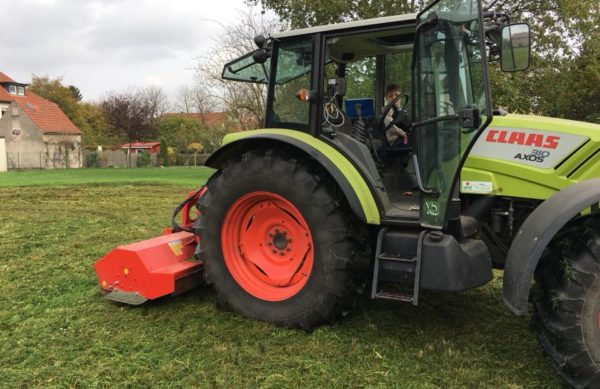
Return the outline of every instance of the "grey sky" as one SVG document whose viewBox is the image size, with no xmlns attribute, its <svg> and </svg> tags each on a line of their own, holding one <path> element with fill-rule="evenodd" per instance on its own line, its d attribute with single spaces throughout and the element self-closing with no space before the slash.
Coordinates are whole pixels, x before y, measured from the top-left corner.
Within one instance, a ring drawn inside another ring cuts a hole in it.
<svg viewBox="0 0 600 389">
<path fill-rule="evenodd" d="M 130 86 L 156 85 L 162 87 L 172 99 L 181 85 L 193 83 L 193 72 L 190 68 L 195 57 L 214 44 L 213 40 L 221 31 L 219 24 L 205 20 L 214 19 L 224 24 L 233 23 L 247 8 L 243 0 L 37 0 L 20 0 L 16 1 L 0 0 L 3 11 L 3 32 L 0 36 L 2 59 L 0 69 L 17 81 L 29 82 L 32 74 L 48 75 L 52 78 L 62 76 L 65 84 L 78 86 L 87 101 L 97 99 L 110 90 L 123 90 Z"/>
</svg>

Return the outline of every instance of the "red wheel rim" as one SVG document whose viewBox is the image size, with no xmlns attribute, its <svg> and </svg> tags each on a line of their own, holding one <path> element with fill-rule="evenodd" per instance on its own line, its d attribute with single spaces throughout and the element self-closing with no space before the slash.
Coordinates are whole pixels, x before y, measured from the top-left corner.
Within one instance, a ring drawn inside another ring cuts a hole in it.
<svg viewBox="0 0 600 389">
<path fill-rule="evenodd" d="M 286 199 L 276 194 L 268 192 L 252 192 L 238 199 L 231 207 L 225 217 L 222 229 L 221 238 L 224 261 L 230 273 L 235 280 L 246 292 L 260 299 L 270 301 L 279 301 L 287 299 L 298 293 L 306 284 L 310 276 L 314 260 L 313 242 L 308 225 L 296 207 Z"/>
</svg>

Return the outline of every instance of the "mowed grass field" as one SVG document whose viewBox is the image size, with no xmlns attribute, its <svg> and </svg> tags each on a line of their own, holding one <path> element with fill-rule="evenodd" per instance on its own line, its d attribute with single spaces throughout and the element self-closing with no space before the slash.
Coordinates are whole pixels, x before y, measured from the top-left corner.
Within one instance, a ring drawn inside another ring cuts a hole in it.
<svg viewBox="0 0 600 389">
<path fill-rule="evenodd" d="M 136 184 L 168 184 L 194 188 L 202 184 L 210 175 L 213 170 L 203 167 L 174 167 L 172 168 L 144 168 L 126 169 L 122 168 L 86 169 L 70 169 L 15 171 L 0 174 L 0 187 L 39 186 L 90 185 L 98 184 L 111 185 Z"/>
<path fill-rule="evenodd" d="M 423 293 L 420 307 L 362 299 L 350 315 L 334 325 L 321 326 L 311 333 L 278 327 L 246 319 L 216 307 L 214 291 L 206 287 L 175 298 L 167 298 L 136 307 L 115 304 L 101 298 L 93 267 L 95 261 L 115 246 L 155 236 L 167 225 L 173 207 L 209 173 L 206 169 L 80 170 L 0 174 L 0 388 L 57 387 L 86 387 L 315 388 L 522 388 L 561 388 L 529 329 L 529 318 L 515 317 L 502 305 L 500 272 L 489 286 L 461 294 Z"/>
</svg>

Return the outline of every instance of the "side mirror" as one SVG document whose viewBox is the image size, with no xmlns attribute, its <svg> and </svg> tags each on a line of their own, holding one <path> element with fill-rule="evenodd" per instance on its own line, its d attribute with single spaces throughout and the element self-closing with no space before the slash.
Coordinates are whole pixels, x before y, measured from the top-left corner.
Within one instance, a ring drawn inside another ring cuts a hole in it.
<svg viewBox="0 0 600 389">
<path fill-rule="evenodd" d="M 265 35 L 261 34 L 260 35 L 256 35 L 253 40 L 257 47 L 260 49 L 264 48 L 267 38 Z"/>
<path fill-rule="evenodd" d="M 260 50 L 256 50 L 253 54 L 252 57 L 255 63 L 259 63 L 260 64 L 264 63 L 271 57 L 271 53 L 269 50 L 265 49 L 258 49 Z"/>
<path fill-rule="evenodd" d="M 531 33 L 529 25 L 522 23 L 503 26 L 501 33 L 501 70 L 507 72 L 512 72 L 525 70 L 529 67 L 531 43 Z"/>
</svg>

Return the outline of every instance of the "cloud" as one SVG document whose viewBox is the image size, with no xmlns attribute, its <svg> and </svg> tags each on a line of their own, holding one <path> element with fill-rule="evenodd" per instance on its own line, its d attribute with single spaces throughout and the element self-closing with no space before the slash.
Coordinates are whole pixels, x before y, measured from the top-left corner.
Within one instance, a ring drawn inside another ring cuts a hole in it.
<svg viewBox="0 0 600 389">
<path fill-rule="evenodd" d="M 112 52 L 119 51 L 125 55 L 137 57 L 142 59 L 155 58 L 193 49 L 197 46 L 198 41 L 202 39 L 200 24 L 200 10 L 203 4 L 202 2 L 187 3 L 193 7 L 189 8 L 181 6 L 185 3 L 172 2 L 175 4 L 167 7 L 157 6 L 154 2 L 124 1 L 106 8 L 90 33 L 90 48 L 95 51 L 104 52 L 108 50 Z"/>
<path fill-rule="evenodd" d="M 128 85 L 146 85 L 153 83 L 165 87 L 167 93 L 174 94 L 181 84 L 192 84 L 193 74 L 189 69 L 193 59 L 211 46 L 220 29 L 217 23 L 211 23 L 206 19 L 213 19 L 225 24 L 234 22 L 239 15 L 237 11 L 247 9 L 243 0 L 221 0 L 214 2 L 191 0 L 164 1 L 154 0 L 26 0 L 16 1 L 0 0 L 0 6 L 6 11 L 3 15 L 3 32 L 0 36 L 3 61 L 0 70 L 23 82 L 29 82 L 32 73 L 53 77 L 64 76 L 64 83 L 79 86 L 86 99 L 95 99 L 110 90 L 118 90 Z"/>
</svg>

